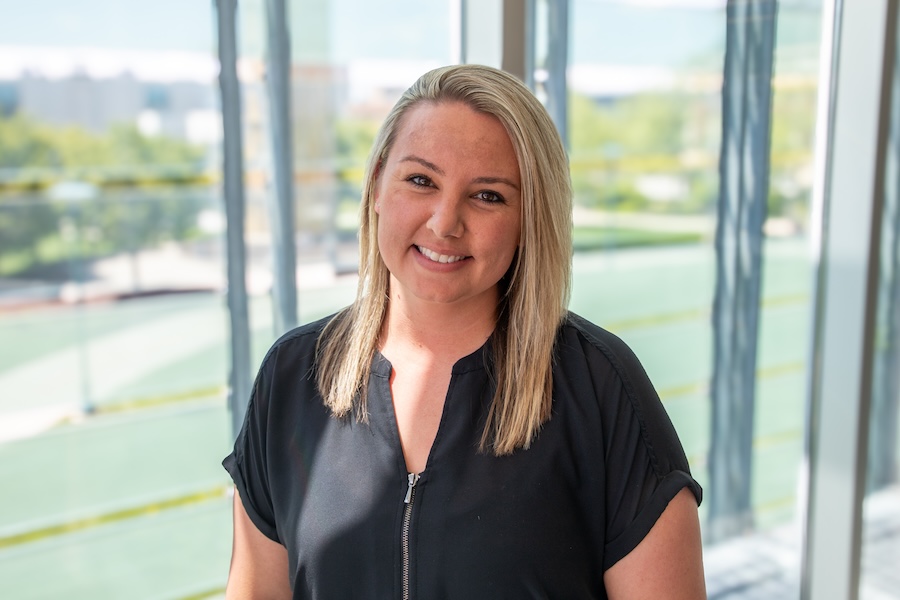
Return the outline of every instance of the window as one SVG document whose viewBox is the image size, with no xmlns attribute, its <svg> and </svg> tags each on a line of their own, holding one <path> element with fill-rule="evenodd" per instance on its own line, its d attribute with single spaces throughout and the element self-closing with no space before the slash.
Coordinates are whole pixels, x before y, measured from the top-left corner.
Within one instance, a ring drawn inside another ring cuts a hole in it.
<svg viewBox="0 0 900 600">
<path fill-rule="evenodd" d="M 356 288 L 356 226 L 363 167 L 377 128 L 400 94 L 426 69 L 463 60 L 520 66 L 565 133 L 575 193 L 573 310 L 620 335 L 639 355 L 671 416 L 705 495 L 702 511 L 709 598 L 797 598 L 816 550 L 802 532 L 824 526 L 822 493 L 806 479 L 815 449 L 842 441 L 817 418 L 836 415 L 832 397 L 815 404 L 824 374 L 816 366 L 835 343 L 819 336 L 837 320 L 826 311 L 844 300 L 815 277 L 841 266 L 825 253 L 840 222 L 822 223 L 816 194 L 834 193 L 833 206 L 848 206 L 835 178 L 865 174 L 847 162 L 847 154 L 878 154 L 882 206 L 854 188 L 855 215 L 873 206 L 880 239 L 872 335 L 861 333 L 872 368 L 861 376 L 871 396 L 860 548 L 845 548 L 831 570 L 852 573 L 860 549 L 860 598 L 897 598 L 897 580 L 900 334 L 897 75 L 892 72 L 889 121 L 874 127 L 876 109 L 822 116 L 817 110 L 834 77 L 836 95 L 849 89 L 848 76 L 882 64 L 869 59 L 839 73 L 823 61 L 832 43 L 862 44 L 885 21 L 874 3 L 843 3 L 843 15 L 821 0 L 730 2 L 726 0 L 570 0 L 532 0 L 519 7 L 501 1 L 295 0 L 271 24 L 263 0 L 240 2 L 236 22 L 241 144 L 245 276 L 250 377 L 272 341 L 293 325 L 324 317 L 350 303 Z M 223 592 L 230 551 L 230 480 L 218 464 L 230 448 L 234 424 L 227 397 L 232 368 L 229 296 L 241 283 L 228 279 L 223 128 L 223 102 L 218 85 L 215 3 L 81 2 L 77 10 L 58 0 L 39 0 L 0 21 L 0 455 L 0 478 L 12 492 L 0 497 L 0 577 L 5 589 L 41 597 L 214 597 Z M 874 133 L 853 147 L 833 139 L 838 128 L 886 131 L 882 150 Z M 512 61 L 503 38 L 514 26 L 526 31 Z M 724 65 L 738 62 L 772 72 L 754 79 Z M 755 228 L 735 200 L 753 196 Z M 895 27 L 886 28 L 890 60 L 897 64 Z M 836 144 L 828 169 L 822 168 L 824 140 Z M 850 499 L 832 514 L 851 522 Z M 863 34 L 853 28 L 862 14 L 874 24 Z M 850 392 L 848 414 L 867 416 Z M 289 53 L 280 64 L 277 42 L 290 40 Z M 843 472 L 836 484 L 848 488 L 854 479 Z M 845 30 L 839 37 L 829 25 L 833 17 Z M 841 45 L 835 58 L 857 56 Z M 864 362 L 851 350 L 844 363 Z"/>
<path fill-rule="evenodd" d="M 0 278 L 0 470 L 6 493 L 0 503 L 0 579 L 7 594 L 40 597 L 189 597 L 222 589 L 230 551 L 228 480 L 218 463 L 231 442 L 225 394 L 227 343 L 219 162 L 221 135 L 210 3 L 159 4 L 41 1 L 10 13 L 0 23 Z"/>
</svg>

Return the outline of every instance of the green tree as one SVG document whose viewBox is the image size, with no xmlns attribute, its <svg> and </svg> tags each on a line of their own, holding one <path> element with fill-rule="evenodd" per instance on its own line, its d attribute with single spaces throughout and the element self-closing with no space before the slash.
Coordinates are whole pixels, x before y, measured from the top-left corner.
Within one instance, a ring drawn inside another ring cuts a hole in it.
<svg viewBox="0 0 900 600">
<path fill-rule="evenodd" d="M 32 167 L 53 167 L 61 169 L 64 177 L 68 170 L 95 167 L 127 167 L 139 170 L 147 167 L 180 165 L 195 166 L 203 161 L 205 154 L 204 149 L 166 136 L 144 136 L 133 124 L 117 124 L 102 134 L 92 133 L 79 126 L 53 127 L 39 123 L 28 117 L 17 114 L 8 118 L 0 118 L 0 168 L 17 169 Z"/>
<path fill-rule="evenodd" d="M 202 203 L 190 199 L 180 179 L 174 179 L 162 169 L 177 167 L 199 173 L 205 154 L 204 149 L 165 136 L 145 137 L 134 125 L 115 125 L 103 134 L 92 133 L 80 127 L 51 127 L 21 114 L 0 119 L 0 209 L 0 277 L 25 272 L 41 263 L 62 259 L 61 218 L 74 210 L 35 193 L 22 193 L 22 180 L 15 178 L 30 169 L 44 169 L 39 179 L 25 179 L 27 186 L 48 186 L 58 181 L 88 179 L 104 191 L 100 198 L 82 201 L 78 206 L 76 226 L 84 226 L 100 234 L 89 250 L 93 256 L 152 246 L 166 239 L 183 239 L 195 234 L 194 224 Z M 110 194 L 110 187 L 133 182 L 161 183 L 143 195 L 131 186 L 125 194 Z"/>
<path fill-rule="evenodd" d="M 664 171 L 676 171 L 681 169 L 679 156 L 683 146 L 688 99 L 685 95 L 673 93 L 647 93 L 599 102 L 577 94 L 570 95 L 571 149 L 572 177 L 576 195 L 582 202 L 627 210 L 645 209 L 648 203 L 636 191 L 632 182 L 635 175 Z"/>
<path fill-rule="evenodd" d="M 50 130 L 21 115 L 15 115 L 8 118 L 0 118 L 0 169 L 15 169 L 29 167 L 41 167 L 60 166 L 62 161 Z"/>
<path fill-rule="evenodd" d="M 343 182 L 359 186 L 362 181 L 364 165 L 375 139 L 380 122 L 374 119 L 346 118 L 336 122 L 336 150 L 339 167 L 338 171 L 339 177 Z"/>
</svg>

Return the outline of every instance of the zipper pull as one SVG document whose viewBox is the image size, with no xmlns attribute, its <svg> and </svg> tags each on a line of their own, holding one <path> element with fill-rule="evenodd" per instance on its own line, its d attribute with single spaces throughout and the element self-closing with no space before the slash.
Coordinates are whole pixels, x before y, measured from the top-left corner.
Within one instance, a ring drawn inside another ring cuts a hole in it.
<svg viewBox="0 0 900 600">
<path fill-rule="evenodd" d="M 404 501 L 405 504 L 409 504 L 411 501 L 413 490 L 421 475 L 413 473 L 408 473 L 408 487 L 406 495 Z"/>
</svg>

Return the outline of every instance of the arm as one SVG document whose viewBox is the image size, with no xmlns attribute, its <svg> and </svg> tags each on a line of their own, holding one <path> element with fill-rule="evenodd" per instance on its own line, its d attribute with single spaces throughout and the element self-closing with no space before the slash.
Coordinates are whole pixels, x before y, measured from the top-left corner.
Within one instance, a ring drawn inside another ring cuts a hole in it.
<svg viewBox="0 0 900 600">
<path fill-rule="evenodd" d="M 672 500 L 648 534 L 637 547 L 605 572 L 604 581 L 610 600 L 658 600 L 706 600 L 706 595 L 702 561 L 702 549 L 696 500 L 688 488 L 683 488 Z"/>
<path fill-rule="evenodd" d="M 289 585 L 287 552 L 285 547 L 262 534 L 249 518 L 236 489 L 234 499 L 234 526 L 233 549 L 225 599 L 290 599 L 292 593 Z"/>
</svg>

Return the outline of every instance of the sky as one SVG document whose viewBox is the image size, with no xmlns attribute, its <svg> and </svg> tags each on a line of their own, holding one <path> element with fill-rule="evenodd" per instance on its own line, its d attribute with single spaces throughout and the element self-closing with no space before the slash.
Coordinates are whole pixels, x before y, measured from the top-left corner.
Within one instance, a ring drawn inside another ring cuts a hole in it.
<svg viewBox="0 0 900 600">
<path fill-rule="evenodd" d="M 29 0 L 22 2 L 15 0 L 0 0 L 0 45 L 17 46 L 85 46 L 142 50 L 177 50 L 199 52 L 214 52 L 213 0 L 155 0 L 147 2 L 132 0 Z"/>
<path fill-rule="evenodd" d="M 40 60 L 49 66 L 88 61 L 102 74 L 130 62 L 156 80 L 176 79 L 193 72 L 194 78 L 207 79 L 217 74 L 214 0 L 29 0 L 25 2 L 0 1 L 0 79 L 15 77 L 19 62 Z M 723 55 L 725 32 L 725 0 L 571 0 L 569 65 L 578 73 L 588 73 L 586 66 L 600 64 L 619 71 L 607 71 L 604 79 L 613 74 L 628 87 L 627 77 L 633 77 L 636 85 L 674 67 L 697 66 L 707 70 L 719 70 Z M 373 69 L 383 70 L 393 63 L 397 81 L 414 80 L 393 61 L 407 61 L 409 73 L 421 72 L 423 64 L 434 66 L 455 61 L 451 16 L 461 0 L 290 0 L 291 34 L 295 54 L 347 65 L 360 79 Z M 265 0 L 240 0 L 241 22 L 239 37 L 242 54 L 261 57 L 265 51 Z M 782 0 L 778 35 L 793 35 L 792 19 L 799 5 L 815 17 L 819 0 Z M 170 52 L 160 65 L 159 52 Z M 805 20 L 815 25 L 815 18 Z"/>
<path fill-rule="evenodd" d="M 131 0 L 32 0 L 26 2 L 0 0 L 0 45 L 24 47 L 35 46 L 84 46 L 141 50 L 176 50 L 198 52 L 215 52 L 214 0 L 155 0 L 151 2 Z M 659 63 L 661 56 L 674 61 L 687 60 L 719 42 L 724 0 L 581 0 L 572 3 L 572 59 L 590 61 L 601 57 L 610 62 Z M 446 61 L 450 58 L 451 44 L 448 23 L 452 0 L 333 0 L 330 4 L 330 54 L 341 63 L 360 56 L 382 59 L 422 58 Z M 263 0 L 244 0 L 238 4 L 247 12 L 260 10 Z M 296 1 L 291 6 L 303 5 Z"/>
</svg>

